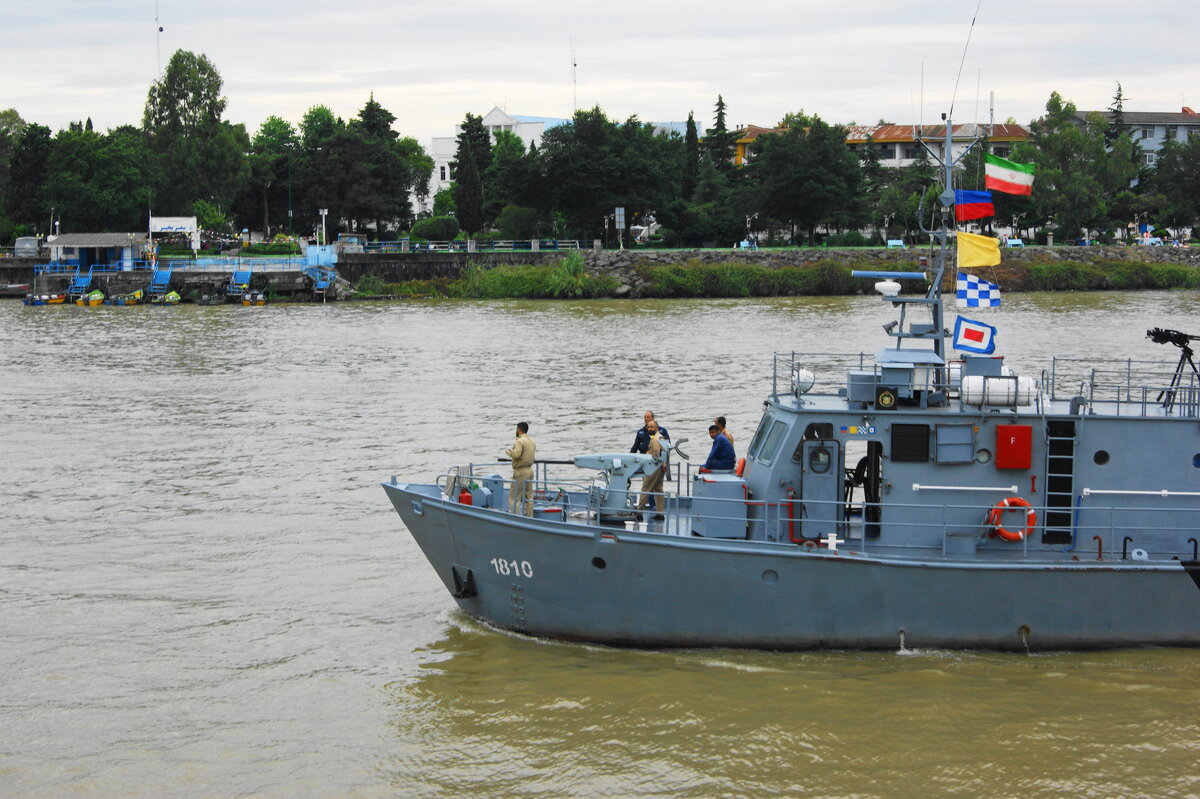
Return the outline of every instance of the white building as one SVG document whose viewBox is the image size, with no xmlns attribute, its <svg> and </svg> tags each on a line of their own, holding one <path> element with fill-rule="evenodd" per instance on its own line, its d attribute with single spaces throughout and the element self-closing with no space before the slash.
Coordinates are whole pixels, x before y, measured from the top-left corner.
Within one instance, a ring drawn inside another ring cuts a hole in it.
<svg viewBox="0 0 1200 799">
<path fill-rule="evenodd" d="M 1176 141 L 1184 143 L 1191 137 L 1200 135 L 1200 115 L 1185 105 L 1180 112 L 1123 112 L 1123 121 L 1134 142 L 1140 147 L 1144 164 L 1151 167 L 1156 163 L 1159 152 L 1166 141 Z M 1076 124 L 1082 127 L 1087 126 L 1089 115 L 1098 114 L 1104 119 L 1106 124 L 1111 124 L 1114 118 L 1113 111 L 1081 111 L 1076 114 Z"/>
<path fill-rule="evenodd" d="M 540 144 L 544 131 L 571 121 L 567 119 L 518 115 L 510 115 L 498 107 L 494 108 L 483 117 L 483 126 L 488 132 L 494 145 L 496 132 L 503 131 L 512 132 L 519 137 L 527 149 L 532 144 Z M 419 201 L 414 198 L 414 209 L 418 214 L 431 212 L 434 198 L 438 191 L 448 187 L 452 183 L 451 164 L 457 151 L 457 137 L 461 132 L 461 125 L 456 125 L 454 135 L 432 138 L 429 154 L 435 162 L 425 201 Z"/>
</svg>

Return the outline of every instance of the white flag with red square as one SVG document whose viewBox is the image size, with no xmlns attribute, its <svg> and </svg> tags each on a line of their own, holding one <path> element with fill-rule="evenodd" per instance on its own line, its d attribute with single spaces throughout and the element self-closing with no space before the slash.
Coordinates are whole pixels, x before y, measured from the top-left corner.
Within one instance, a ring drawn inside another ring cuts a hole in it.
<svg viewBox="0 0 1200 799">
<path fill-rule="evenodd" d="M 990 325 L 958 316 L 956 320 L 953 336 L 953 349 L 982 354 L 990 354 L 994 352 L 996 328 Z"/>
</svg>

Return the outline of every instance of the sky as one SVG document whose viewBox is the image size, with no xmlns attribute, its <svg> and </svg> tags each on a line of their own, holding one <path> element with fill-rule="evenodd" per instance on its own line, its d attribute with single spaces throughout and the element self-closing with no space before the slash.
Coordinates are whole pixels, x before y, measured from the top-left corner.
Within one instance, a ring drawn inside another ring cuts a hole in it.
<svg viewBox="0 0 1200 799">
<path fill-rule="evenodd" d="M 1100 0 L 944 0 L 860 0 L 852 3 L 764 0 L 744 5 L 712 0 L 623 0 L 486 2 L 459 0 L 436 2 L 221 0 L 2 0 L 3 43 L 0 47 L 0 109 L 14 107 L 25 120 L 58 129 L 89 116 L 98 130 L 140 122 L 148 89 L 175 50 L 206 54 L 223 76 L 227 118 L 254 133 L 270 114 L 297 123 L 310 106 L 324 105 L 349 120 L 372 95 L 398 118 L 393 127 L 428 148 L 431 137 L 449 135 L 467 112 L 483 114 L 496 105 L 515 115 L 569 117 L 575 108 L 600 107 L 614 120 L 636 115 L 643 121 L 682 121 L 693 111 L 701 130 L 712 125 L 716 96 L 724 96 L 729 126 L 774 126 L 787 112 L 805 110 L 833 123 L 932 123 L 952 108 L 954 122 L 987 121 L 990 92 L 994 95 L 995 120 L 1027 124 L 1042 113 L 1052 90 L 1084 110 L 1105 109 L 1121 82 L 1128 111 L 1179 111 L 1184 104 L 1200 109 L 1200 27 L 1193 0 L 1160 0 L 1146 4 Z"/>
</svg>

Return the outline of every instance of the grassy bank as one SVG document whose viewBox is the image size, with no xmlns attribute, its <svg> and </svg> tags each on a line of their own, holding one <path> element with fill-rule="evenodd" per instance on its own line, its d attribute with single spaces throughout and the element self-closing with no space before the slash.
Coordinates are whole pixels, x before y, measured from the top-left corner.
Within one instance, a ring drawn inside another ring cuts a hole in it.
<svg viewBox="0 0 1200 799">
<path fill-rule="evenodd" d="M 624 282 L 615 275 L 594 275 L 586 273 L 582 257 L 574 253 L 555 265 L 499 266 L 489 269 L 471 264 L 460 277 L 388 283 L 373 275 L 364 276 L 355 287 L 360 296 L 426 297 L 497 299 L 592 298 L 622 296 L 617 290 L 628 283 L 628 296 L 652 298 L 730 298 L 760 296 L 816 296 L 843 295 L 872 291 L 873 280 L 851 278 L 851 266 L 823 260 L 810 265 L 774 267 L 743 263 L 702 263 L 698 261 L 675 264 L 637 266 Z M 1011 291 L 1045 291 L 1169 289 L 1200 289 L 1200 269 L 1176 264 L 1151 264 L 1127 261 L 1102 261 L 1093 263 L 1053 262 L 1008 265 L 971 270 Z M 889 264 L 887 269 L 914 271 L 920 268 L 914 263 Z M 947 290 L 953 289 L 953 270 L 948 270 Z M 861 268 L 880 269 L 878 264 L 863 264 Z"/>
</svg>

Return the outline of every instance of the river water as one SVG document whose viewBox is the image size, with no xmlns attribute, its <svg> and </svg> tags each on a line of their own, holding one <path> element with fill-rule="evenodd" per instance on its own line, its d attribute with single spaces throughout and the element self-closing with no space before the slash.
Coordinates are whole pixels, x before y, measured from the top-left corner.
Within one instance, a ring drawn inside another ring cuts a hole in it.
<svg viewBox="0 0 1200 799">
<path fill-rule="evenodd" d="M 703 441 L 708 420 L 721 413 L 743 446 L 754 429 L 775 350 L 872 351 L 883 346 L 890 307 L 867 297 L 681 301 L 493 302 L 443 301 L 242 307 L 100 308 L 0 306 L 4 481 L 0 481 L 0 797 L 930 797 L 1200 797 L 1200 651 L 1164 649 L 1025 655 L 949 651 L 774 653 L 718 650 L 630 651 L 536 640 L 493 631 L 459 615 L 377 485 L 391 474 L 424 479 L 454 463 L 498 457 L 523 418 L 546 459 L 628 447 L 644 409 L 653 408 L 675 437 Z M 1174 360 L 1178 353 L 1144 338 L 1152 325 L 1200 333 L 1195 292 L 1010 295 L 1001 309 L 971 315 L 1000 326 L 999 349 L 1025 374 L 1045 367 L 1051 354 Z"/>
</svg>

